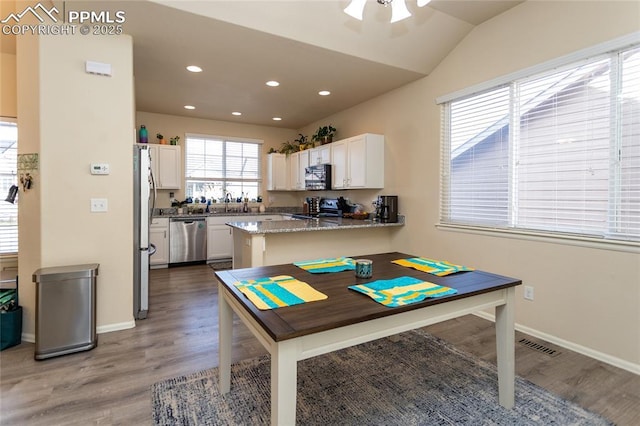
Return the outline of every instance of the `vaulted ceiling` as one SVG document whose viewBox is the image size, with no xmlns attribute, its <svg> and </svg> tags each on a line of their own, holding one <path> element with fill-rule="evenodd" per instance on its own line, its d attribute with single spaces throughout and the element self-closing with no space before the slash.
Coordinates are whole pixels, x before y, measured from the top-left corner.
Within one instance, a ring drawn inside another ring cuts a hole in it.
<svg viewBox="0 0 640 426">
<path fill-rule="evenodd" d="M 406 0 L 412 16 L 400 22 L 390 23 L 391 10 L 371 0 L 365 6 L 363 22 L 343 13 L 349 0 L 229 1 L 52 1 L 59 10 L 124 11 L 126 20 L 122 25 L 124 32 L 133 36 L 136 109 L 142 111 L 297 129 L 322 118 L 373 98 L 429 74 L 440 62 L 474 27 L 522 2 L 518 0 L 435 0 L 420 9 L 414 0 Z M 184 68 L 188 65 L 198 65 L 204 70 L 200 73 L 191 73 Z M 281 86 L 271 88 L 264 84 L 269 80 L 278 80 Z M 330 96 L 318 96 L 320 90 L 330 90 Z M 2 50 L 11 50 L 5 37 Z M 183 109 L 186 104 L 195 106 L 194 110 Z M 25 4 L 17 2 L 16 9 Z M 240 116 L 231 115 L 235 110 Z"/>
</svg>

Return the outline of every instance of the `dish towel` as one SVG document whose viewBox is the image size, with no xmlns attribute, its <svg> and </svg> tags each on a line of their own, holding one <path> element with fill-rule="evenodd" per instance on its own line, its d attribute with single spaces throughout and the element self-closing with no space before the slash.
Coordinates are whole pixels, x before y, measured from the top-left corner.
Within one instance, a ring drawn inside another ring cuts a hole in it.
<svg viewBox="0 0 640 426">
<path fill-rule="evenodd" d="M 349 286 L 348 288 L 367 295 L 377 302 L 389 307 L 396 307 L 419 302 L 429 298 L 433 298 L 456 294 L 458 290 L 423 281 L 412 277 L 405 276 L 388 280 L 378 280 L 366 284 Z"/>
<path fill-rule="evenodd" d="M 421 257 L 414 257 L 416 258 L 401 259 L 395 260 L 391 262 L 401 266 L 410 267 L 420 271 L 429 273 L 438 276 L 444 276 L 458 272 L 473 271 L 473 268 L 457 265 L 444 261 L 438 261 Z"/>
<path fill-rule="evenodd" d="M 295 262 L 293 264 L 311 273 L 320 273 L 339 272 L 347 270 L 355 270 L 355 262 L 352 258 L 344 257 L 340 257 L 336 258 L 329 258 Z"/>
<path fill-rule="evenodd" d="M 260 278 L 253 280 L 244 280 L 235 282 L 234 285 L 254 303 L 258 309 L 265 310 L 300 304 L 307 302 L 322 300 L 326 299 L 328 296 L 316 290 L 306 283 L 287 275 Z"/>
</svg>

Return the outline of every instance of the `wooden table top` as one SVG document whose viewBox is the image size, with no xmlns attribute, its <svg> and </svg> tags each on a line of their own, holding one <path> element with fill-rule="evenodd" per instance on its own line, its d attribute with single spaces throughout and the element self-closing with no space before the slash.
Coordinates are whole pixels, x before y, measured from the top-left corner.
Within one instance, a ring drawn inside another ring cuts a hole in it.
<svg viewBox="0 0 640 426">
<path fill-rule="evenodd" d="M 395 314 L 510 287 L 521 285 L 521 280 L 476 270 L 468 272 L 463 272 L 441 277 L 391 263 L 394 260 L 418 256 L 395 252 L 356 257 L 373 260 L 373 277 L 369 279 L 356 278 L 353 270 L 333 273 L 313 274 L 291 264 L 229 270 L 214 272 L 217 279 L 266 331 L 274 341 L 281 341 Z M 237 281 L 278 275 L 289 275 L 310 285 L 329 297 L 325 300 L 269 310 L 260 310 L 232 284 Z M 401 276 L 410 276 L 436 284 L 453 288 L 458 290 L 458 294 L 432 299 L 400 307 L 391 308 L 376 302 L 368 296 L 349 289 L 350 285 L 362 284 L 376 280 L 397 278 Z"/>
</svg>

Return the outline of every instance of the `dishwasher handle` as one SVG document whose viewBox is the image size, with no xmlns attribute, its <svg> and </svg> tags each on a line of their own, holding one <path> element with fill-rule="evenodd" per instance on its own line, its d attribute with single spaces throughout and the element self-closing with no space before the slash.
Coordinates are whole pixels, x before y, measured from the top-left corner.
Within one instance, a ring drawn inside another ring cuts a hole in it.
<svg viewBox="0 0 640 426">
<path fill-rule="evenodd" d="M 171 222 L 180 222 L 186 224 L 192 224 L 196 222 L 204 222 L 205 220 L 205 218 L 170 218 Z"/>
</svg>

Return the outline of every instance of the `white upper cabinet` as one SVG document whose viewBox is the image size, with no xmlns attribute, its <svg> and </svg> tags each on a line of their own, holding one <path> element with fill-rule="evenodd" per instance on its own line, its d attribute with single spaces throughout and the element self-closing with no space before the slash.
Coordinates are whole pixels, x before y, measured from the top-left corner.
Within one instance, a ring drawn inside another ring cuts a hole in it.
<svg viewBox="0 0 640 426">
<path fill-rule="evenodd" d="M 158 189 L 180 189 L 182 180 L 181 171 L 181 155 L 180 146 L 176 145 L 156 145 L 148 144 L 151 158 L 151 165 L 156 187 Z"/>
<path fill-rule="evenodd" d="M 364 134 L 335 142 L 331 144 L 332 183 L 333 189 L 379 189 L 384 187 L 384 135 Z"/>
<path fill-rule="evenodd" d="M 289 174 L 287 158 L 285 154 L 273 153 L 267 155 L 267 190 L 288 190 L 289 186 L 288 182 Z"/>
<path fill-rule="evenodd" d="M 331 144 L 327 144 L 309 150 L 309 165 L 327 164 L 331 163 Z"/>
<path fill-rule="evenodd" d="M 289 170 L 290 174 L 289 187 L 290 190 L 305 190 L 305 168 L 309 166 L 309 150 L 301 151 L 290 154 L 288 158 L 289 162 Z"/>
</svg>

